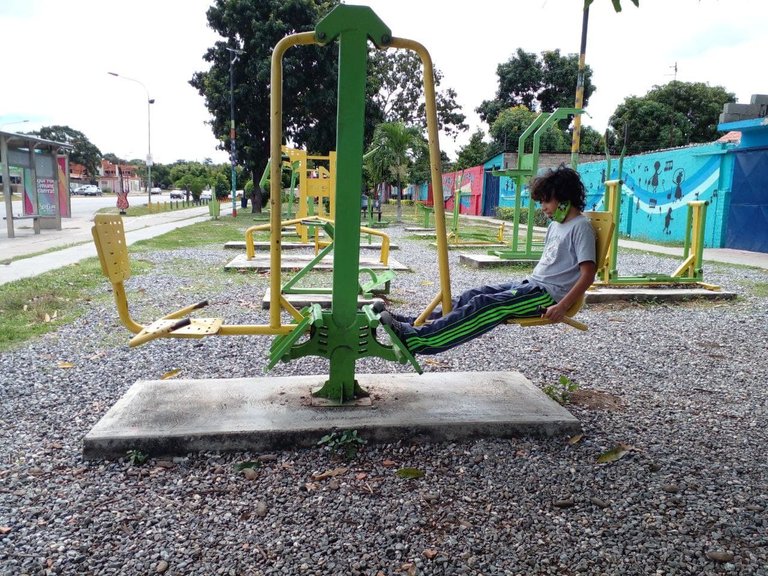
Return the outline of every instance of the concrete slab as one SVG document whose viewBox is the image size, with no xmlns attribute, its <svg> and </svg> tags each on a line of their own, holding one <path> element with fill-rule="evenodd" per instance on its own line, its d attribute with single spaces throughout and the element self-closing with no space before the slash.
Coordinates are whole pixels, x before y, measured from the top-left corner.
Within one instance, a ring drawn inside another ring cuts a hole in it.
<svg viewBox="0 0 768 576">
<path fill-rule="evenodd" d="M 225 265 L 225 270 L 248 270 L 265 271 L 270 269 L 270 253 L 257 253 L 252 261 L 247 259 L 245 254 L 239 255 Z M 389 265 L 384 265 L 376 258 L 361 256 L 360 261 L 360 267 L 369 268 L 373 270 L 384 270 L 391 269 L 397 271 L 410 271 L 409 268 L 396 260 L 389 258 Z M 311 254 L 299 255 L 291 255 L 281 254 L 281 270 L 293 270 L 302 269 L 313 260 L 315 256 Z M 328 255 L 315 265 L 314 270 L 333 270 L 333 255 Z"/>
<path fill-rule="evenodd" d="M 281 242 L 281 250 L 310 249 L 314 249 L 314 243 L 309 244 L 298 242 Z M 246 250 L 246 243 L 243 239 L 242 241 L 230 241 L 225 243 L 224 248 L 226 249 L 241 250 Z M 381 250 L 381 243 L 375 243 L 369 244 L 365 243 L 360 243 L 360 249 L 364 249 Z M 257 251 L 270 249 L 270 242 L 254 242 L 254 246 Z M 400 245 L 394 244 L 390 244 L 390 250 L 398 250 Z"/>
<path fill-rule="evenodd" d="M 488 254 L 459 254 L 459 263 L 476 268 L 486 268 L 510 266 L 518 266 L 529 265 L 533 268 L 540 258 L 530 259 L 503 259 L 497 256 Z M 509 247 L 501 245 L 500 247 Z"/>
<path fill-rule="evenodd" d="M 594 287 L 586 292 L 586 303 L 600 303 L 631 300 L 640 302 L 661 301 L 670 302 L 692 300 L 731 300 L 737 297 L 736 293 L 722 290 L 718 291 L 709 290 L 702 288 L 680 286 L 682 287 L 664 287 L 652 288 L 630 287 Z"/>
<path fill-rule="evenodd" d="M 330 309 L 333 295 L 316 293 L 314 294 L 283 294 L 284 298 L 297 309 L 317 303 L 324 309 Z M 358 308 L 367 305 L 373 304 L 379 298 L 365 298 L 359 295 L 357 301 Z M 271 300 L 270 290 L 266 289 L 262 302 L 262 309 L 269 309 Z M 374 293 L 388 293 L 389 283 L 387 283 L 385 289 L 380 291 L 373 290 Z"/>
<path fill-rule="evenodd" d="M 448 250 L 479 248 L 485 248 L 489 249 L 494 248 L 508 248 L 508 245 L 504 243 L 482 242 L 463 241 L 459 243 L 454 242 L 449 240 L 447 247 Z M 429 244 L 434 247 L 438 247 L 436 241 Z"/>
<path fill-rule="evenodd" d="M 319 439 L 333 429 L 356 429 L 364 439 L 373 442 L 390 442 L 416 435 L 435 441 L 454 441 L 467 438 L 571 435 L 581 430 L 578 420 L 517 372 L 465 372 L 459 373 L 395 374 L 360 374 L 356 376 L 360 384 L 372 394 L 370 406 L 317 407 L 311 404 L 311 391 L 320 387 L 326 379 L 326 375 L 290 377 L 206 380 L 157 380 L 136 382 L 90 431 L 84 439 L 83 456 L 88 459 L 123 457 L 128 450 L 139 450 L 148 455 L 179 455 L 200 451 L 246 451 L 261 452 L 290 448 L 315 446 Z"/>
</svg>

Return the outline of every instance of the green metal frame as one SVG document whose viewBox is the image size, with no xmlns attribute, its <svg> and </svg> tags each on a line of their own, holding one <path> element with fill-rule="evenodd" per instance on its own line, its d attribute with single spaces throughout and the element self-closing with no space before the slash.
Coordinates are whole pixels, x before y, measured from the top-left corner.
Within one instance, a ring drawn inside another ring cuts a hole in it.
<svg viewBox="0 0 768 576">
<path fill-rule="evenodd" d="M 517 169 L 493 170 L 491 175 L 515 177 L 515 202 L 513 218 L 512 243 L 510 250 L 492 250 L 487 253 L 505 259 L 538 261 L 542 255 L 543 242 L 533 242 L 535 206 L 535 202 L 529 195 L 525 244 L 521 250 L 519 243 L 520 216 L 522 205 L 522 188 L 527 181 L 537 173 L 541 138 L 550 125 L 570 115 L 578 116 L 583 113 L 583 109 L 571 108 L 559 108 L 551 113 L 541 113 L 519 137 L 518 142 Z M 533 132 L 532 152 L 527 154 L 525 150 L 526 141 Z"/>
<path fill-rule="evenodd" d="M 443 195 L 439 179 L 439 153 L 432 63 L 422 45 L 403 39 L 393 39 L 390 31 L 369 7 L 343 4 L 335 7 L 316 27 L 314 34 L 302 33 L 285 38 L 276 46 L 272 56 L 271 135 L 270 150 L 273 158 L 278 158 L 282 128 L 282 56 L 288 47 L 316 43 L 326 46 L 337 40 L 339 49 L 336 188 L 335 193 L 336 209 L 346 216 L 335 221 L 333 248 L 333 286 L 330 310 L 323 310 L 316 304 L 301 312 L 302 319 L 291 333 L 275 338 L 270 353 L 270 364 L 309 355 L 330 359 L 329 379 L 313 395 L 341 405 L 366 395 L 355 379 L 355 364 L 358 358 L 373 356 L 412 365 L 417 372 L 422 372 L 419 364 L 387 326 L 380 326 L 379 316 L 367 305 L 358 311 L 361 224 L 360 193 L 362 178 L 365 91 L 369 39 L 379 48 L 393 47 L 416 50 L 423 61 L 432 182 L 437 194 Z M 442 303 L 443 310 L 449 311 L 451 306 L 444 214 L 436 211 L 436 222 L 443 232 L 442 244 L 438 248 L 441 289 L 433 304 Z M 275 230 L 279 230 L 279 193 L 271 195 L 273 230 L 271 255 L 272 271 L 279 265 L 280 249 Z M 269 286 L 273 301 L 280 297 L 280 281 L 274 274 Z M 392 344 L 382 344 L 375 338 L 377 327 L 389 335 Z M 273 163 L 271 167 L 271 189 L 276 191 L 279 168 Z M 279 309 L 270 307 L 271 323 L 279 323 Z M 308 330 L 309 338 L 302 340 Z"/>
</svg>

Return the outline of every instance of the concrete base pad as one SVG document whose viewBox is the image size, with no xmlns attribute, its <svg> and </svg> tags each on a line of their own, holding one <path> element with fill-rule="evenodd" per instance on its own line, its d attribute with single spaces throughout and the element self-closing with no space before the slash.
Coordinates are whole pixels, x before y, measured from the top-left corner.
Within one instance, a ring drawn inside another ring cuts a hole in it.
<svg viewBox="0 0 768 576">
<path fill-rule="evenodd" d="M 283 297 L 292 305 L 296 308 L 300 309 L 315 303 L 319 304 L 324 309 L 330 309 L 332 302 L 332 294 L 283 294 Z M 358 295 L 357 302 L 358 308 L 367 305 L 373 304 L 377 300 L 381 298 L 368 298 Z M 269 289 L 266 289 L 262 302 L 262 309 L 270 309 L 271 294 Z"/>
<path fill-rule="evenodd" d="M 248 260 L 245 254 L 239 255 L 225 265 L 225 270 L 248 270 L 265 271 L 270 269 L 270 253 L 257 253 L 252 260 Z M 388 259 L 389 265 L 382 264 L 377 258 L 367 257 L 361 255 L 359 263 L 360 267 L 376 270 L 386 270 L 391 269 L 397 271 L 409 271 L 408 267 L 392 258 Z M 314 255 L 291 255 L 281 254 L 281 270 L 293 270 L 302 269 L 314 259 Z M 333 255 L 328 255 L 314 266 L 314 270 L 333 270 Z"/>
<path fill-rule="evenodd" d="M 490 242 L 484 242 L 462 241 L 458 243 L 449 240 L 447 244 L 447 249 L 451 250 L 473 248 L 485 248 L 489 249 L 496 248 L 505 248 L 508 246 L 504 243 Z M 429 244 L 434 247 L 437 247 L 437 243 L 435 242 Z"/>
<path fill-rule="evenodd" d="M 294 242 L 281 242 L 281 250 L 304 249 L 314 249 L 314 242 L 310 243 Z M 246 250 L 246 243 L 243 239 L 238 241 L 227 241 L 224 246 L 225 249 L 241 250 Z M 265 250 L 269 251 L 271 246 L 269 242 L 259 241 L 254 243 L 254 248 L 258 251 Z M 370 249 L 381 250 L 381 242 L 378 243 L 360 243 L 360 249 Z M 389 250 L 399 250 L 399 245 L 390 243 Z"/>
<path fill-rule="evenodd" d="M 495 255 L 483 254 L 459 254 L 459 263 L 476 268 L 484 268 L 508 266 L 527 266 L 534 267 L 538 261 L 539 257 L 528 259 L 503 259 Z"/>
<path fill-rule="evenodd" d="M 700 300 L 731 300 L 737 297 L 736 292 L 709 290 L 692 286 L 690 287 L 660 287 L 656 288 L 632 287 L 621 288 L 615 287 L 594 287 L 586 292 L 586 303 L 601 303 L 626 300 L 630 300 L 642 302 L 657 301 L 682 301 L 695 299 Z"/>
<path fill-rule="evenodd" d="M 467 438 L 571 435 L 581 430 L 578 420 L 517 372 L 464 372 L 458 373 L 396 374 L 359 374 L 356 381 L 372 395 L 370 406 L 317 407 L 313 405 L 311 392 L 322 386 L 327 375 L 242 379 L 137 381 L 84 438 L 83 455 L 88 459 L 124 457 L 128 450 L 139 450 L 148 455 L 178 455 L 201 451 L 245 451 L 260 452 L 299 447 L 313 447 L 328 431 L 354 429 L 365 439 L 374 442 L 390 442 L 413 436 L 425 437 L 432 441 L 454 441 Z"/>
</svg>

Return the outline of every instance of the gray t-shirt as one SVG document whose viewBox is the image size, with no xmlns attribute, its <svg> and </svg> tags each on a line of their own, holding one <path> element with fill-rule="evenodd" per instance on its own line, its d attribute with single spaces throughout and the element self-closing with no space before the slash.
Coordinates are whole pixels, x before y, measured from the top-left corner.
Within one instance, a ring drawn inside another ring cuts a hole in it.
<svg viewBox="0 0 768 576">
<path fill-rule="evenodd" d="M 595 233 L 590 221 L 586 216 L 581 214 L 563 223 L 551 222 L 545 236 L 545 244 L 541 258 L 528 279 L 531 283 L 544 289 L 557 301 L 561 300 L 578 280 L 580 273 L 579 264 L 588 261 L 596 262 L 596 254 Z"/>
</svg>

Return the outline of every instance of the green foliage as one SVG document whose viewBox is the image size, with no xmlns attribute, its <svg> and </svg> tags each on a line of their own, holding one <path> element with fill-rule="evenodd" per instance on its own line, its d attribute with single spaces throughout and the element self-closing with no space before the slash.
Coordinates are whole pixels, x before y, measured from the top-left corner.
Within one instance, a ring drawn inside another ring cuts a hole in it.
<svg viewBox="0 0 768 576">
<path fill-rule="evenodd" d="M 457 160 L 453 170 L 460 170 L 480 165 L 490 156 L 489 151 L 490 145 L 484 141 L 485 134 L 479 127 L 472 135 L 467 145 L 459 149 Z"/>
<path fill-rule="evenodd" d="M 557 384 L 549 384 L 544 387 L 544 393 L 552 399 L 562 405 L 570 403 L 572 394 L 579 388 L 578 384 L 566 376 L 561 375 Z"/>
<path fill-rule="evenodd" d="M 425 472 L 421 469 L 410 467 L 407 467 L 396 470 L 396 476 L 403 479 L 417 479 L 421 478 L 425 476 Z"/>
<path fill-rule="evenodd" d="M 492 125 L 500 113 L 507 108 L 521 106 L 531 110 L 550 112 L 559 107 L 572 107 L 575 100 L 578 69 L 578 57 L 573 54 L 561 56 L 559 50 L 541 52 L 541 60 L 533 53 L 527 53 L 519 47 L 515 56 L 497 67 L 498 87 L 495 99 L 483 101 L 476 110 L 482 120 Z M 591 84 L 592 70 L 587 64 L 584 74 L 584 107 L 588 105 L 589 98 L 596 88 Z M 560 127 L 565 129 L 566 121 Z"/>
<path fill-rule="evenodd" d="M 499 151 L 512 149 L 517 150 L 519 137 L 534 121 L 540 113 L 532 112 L 524 106 L 515 106 L 501 111 L 491 127 L 490 133 L 494 141 L 493 148 Z M 564 153 L 570 151 L 570 142 L 564 132 L 555 124 L 551 124 L 540 138 L 539 152 Z M 528 137 L 526 152 L 532 152 L 533 139 Z"/>
<path fill-rule="evenodd" d="M 703 83 L 690 83 L 678 81 L 673 81 L 663 86 L 655 86 L 643 97 L 629 96 L 618 106 L 609 120 L 609 145 L 612 153 L 619 153 L 623 144 L 624 127 L 628 125 L 627 153 L 632 154 L 659 149 L 715 141 L 718 136 L 717 126 L 724 104 L 735 101 L 735 95 L 718 86 L 711 87 Z"/>
<path fill-rule="evenodd" d="M 246 461 L 238 463 L 234 465 L 235 471 L 241 472 L 247 469 L 256 469 L 261 467 L 261 463 L 258 461 Z"/>
<path fill-rule="evenodd" d="M 424 98 L 422 64 L 418 55 L 414 51 L 392 50 L 383 51 L 371 49 L 369 53 L 369 74 L 366 91 L 369 102 L 366 108 L 367 124 L 385 122 L 399 122 L 426 130 L 426 113 Z M 438 90 L 444 74 L 434 67 L 434 75 L 438 121 L 442 130 L 450 136 L 456 136 L 469 128 L 465 123 L 466 118 L 456 100 L 456 91 L 450 88 L 444 91 Z"/>
<path fill-rule="evenodd" d="M 270 61 L 273 48 L 286 34 L 313 31 L 318 22 L 339 4 L 338 0 L 306 0 L 287 2 L 283 0 L 261 0 L 257 2 L 224 1 L 214 2 L 207 12 L 209 26 L 223 38 L 206 51 L 203 59 L 211 66 L 208 70 L 195 73 L 189 82 L 204 98 L 212 118 L 212 130 L 224 149 L 229 149 L 230 103 L 230 70 L 231 54 L 226 48 L 239 48 L 243 51 L 232 64 L 235 114 L 237 123 L 237 160 L 257 182 L 269 155 L 270 117 Z M 283 108 L 284 140 L 313 153 L 326 154 L 336 147 L 336 91 L 318 88 L 337 85 L 337 48 L 335 43 L 328 47 L 302 46 L 288 51 L 283 60 L 284 77 Z M 366 89 L 365 128 L 365 146 L 372 138 L 375 126 L 382 122 L 399 122 L 422 129 L 425 123 L 422 70 L 418 57 L 412 51 L 392 50 L 372 50 Z M 456 101 L 455 90 L 439 90 L 442 73 L 434 68 L 437 113 L 441 127 L 448 134 L 455 135 L 466 129 L 465 117 Z"/>
<path fill-rule="evenodd" d="M 216 198 L 220 200 L 227 197 L 231 192 L 231 183 L 224 174 L 219 173 L 212 176 L 213 184 L 213 188 L 216 195 Z"/>
<path fill-rule="evenodd" d="M 215 42 L 202 57 L 211 68 L 194 74 L 190 83 L 204 99 L 212 118 L 212 130 L 224 149 L 230 150 L 230 68 L 233 74 L 234 104 L 237 125 L 237 162 L 254 175 L 259 174 L 269 155 L 270 115 L 270 67 L 272 50 L 277 43 L 288 34 L 313 31 L 319 20 L 338 4 L 338 0 L 304 0 L 292 2 L 281 0 L 261 0 L 257 2 L 222 1 L 213 3 L 207 12 L 208 26 L 225 40 Z M 317 88 L 337 85 L 337 55 L 334 44 L 328 47 L 303 46 L 287 51 L 283 60 L 284 77 L 283 112 L 284 139 L 313 152 L 325 153 L 335 148 L 336 91 Z M 244 50 L 233 62 L 228 48 Z"/>
<path fill-rule="evenodd" d="M 507 207 L 497 206 L 495 210 L 496 216 L 497 218 L 508 221 L 513 221 L 514 215 L 514 207 Z M 537 208 L 534 213 L 534 226 L 547 227 L 549 223 L 549 220 L 544 212 L 539 208 Z M 519 222 L 524 224 L 527 223 L 528 213 L 528 207 L 521 207 L 520 211 Z"/>
<path fill-rule="evenodd" d="M 69 144 L 75 147 L 69 155 L 71 163 L 77 163 L 84 166 L 88 174 L 92 177 L 97 177 L 102 157 L 100 150 L 93 144 L 88 139 L 82 132 L 73 129 L 68 126 L 63 126 L 55 125 L 43 127 L 38 131 L 31 133 L 45 139 Z"/>
<path fill-rule="evenodd" d="M 335 431 L 330 434 L 324 436 L 319 440 L 317 444 L 332 452 L 342 455 L 348 459 L 354 458 L 357 454 L 360 448 L 368 442 L 359 436 L 357 430 L 346 430 L 344 431 Z"/>
<path fill-rule="evenodd" d="M 139 450 L 135 449 L 127 450 L 126 454 L 128 461 L 134 466 L 140 466 L 144 464 L 147 460 L 148 456 Z"/>
</svg>

